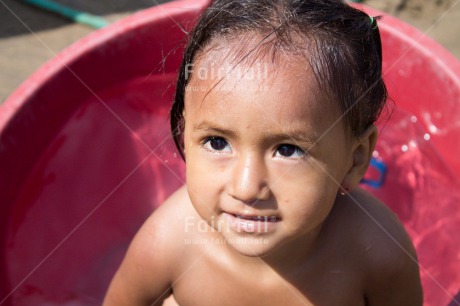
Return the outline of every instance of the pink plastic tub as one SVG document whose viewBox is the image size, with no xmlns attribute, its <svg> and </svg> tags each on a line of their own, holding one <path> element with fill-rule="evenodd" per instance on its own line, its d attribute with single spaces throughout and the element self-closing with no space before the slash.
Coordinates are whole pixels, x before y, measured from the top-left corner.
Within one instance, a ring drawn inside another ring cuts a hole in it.
<svg viewBox="0 0 460 306">
<path fill-rule="evenodd" d="M 175 151 L 169 132 L 167 116 L 174 92 L 174 83 L 181 56 L 185 29 L 191 28 L 205 1 L 190 0 L 173 2 L 141 12 L 83 39 L 61 53 L 35 73 L 0 107 L 0 305 L 99 305 L 110 280 L 135 232 L 151 212 L 172 192 L 184 182 L 183 163 Z M 459 260 L 460 235 L 459 185 L 456 173 L 460 173 L 459 146 L 460 126 L 460 63 L 435 43 L 412 28 L 387 15 L 380 23 L 383 45 L 385 78 L 395 106 L 388 111 L 393 113 L 391 119 L 381 121 L 381 136 L 375 156 L 387 164 L 388 172 L 382 189 L 369 189 L 397 212 L 413 239 L 419 255 L 426 305 L 460 305 L 460 301 L 452 300 L 460 289 Z M 367 9 L 373 16 L 383 14 Z"/>
</svg>

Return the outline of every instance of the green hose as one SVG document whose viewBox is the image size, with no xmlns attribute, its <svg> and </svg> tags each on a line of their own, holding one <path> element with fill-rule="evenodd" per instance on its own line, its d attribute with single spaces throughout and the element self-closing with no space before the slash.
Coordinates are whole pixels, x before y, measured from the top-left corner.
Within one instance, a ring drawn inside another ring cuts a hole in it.
<svg viewBox="0 0 460 306">
<path fill-rule="evenodd" d="M 109 24 L 104 18 L 87 13 L 76 10 L 70 8 L 50 0 L 22 0 L 27 3 L 46 10 L 56 13 L 69 19 L 76 22 L 90 26 L 97 29 L 105 27 Z"/>
</svg>

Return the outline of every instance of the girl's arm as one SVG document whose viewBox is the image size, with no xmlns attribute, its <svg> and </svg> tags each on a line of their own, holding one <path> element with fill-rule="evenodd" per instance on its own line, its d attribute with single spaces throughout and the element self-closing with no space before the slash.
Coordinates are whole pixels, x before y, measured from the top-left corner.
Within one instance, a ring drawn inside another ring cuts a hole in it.
<svg viewBox="0 0 460 306">
<path fill-rule="evenodd" d="M 384 211 L 388 213 L 374 211 L 374 215 L 381 225 L 376 231 L 370 230 L 371 233 L 376 232 L 373 238 L 373 251 L 369 251 L 370 258 L 368 269 L 370 272 L 367 284 L 366 297 L 366 305 L 373 306 L 385 306 L 389 305 L 400 306 L 422 306 L 423 302 L 423 294 L 422 290 L 417 256 L 413 244 L 404 228 L 394 214 L 384 207 Z M 390 216 L 385 218 L 380 218 L 378 214 Z"/>
<path fill-rule="evenodd" d="M 178 242 L 177 236 L 183 228 L 177 229 L 178 222 L 175 220 L 174 207 L 174 202 L 181 201 L 176 193 L 151 215 L 136 235 L 132 242 L 122 263 L 111 282 L 103 303 L 104 306 L 127 305 L 162 305 L 164 300 L 170 296 L 172 292 L 172 278 L 174 267 L 177 267 L 178 254 L 182 251 L 178 249 L 182 245 Z"/>
</svg>

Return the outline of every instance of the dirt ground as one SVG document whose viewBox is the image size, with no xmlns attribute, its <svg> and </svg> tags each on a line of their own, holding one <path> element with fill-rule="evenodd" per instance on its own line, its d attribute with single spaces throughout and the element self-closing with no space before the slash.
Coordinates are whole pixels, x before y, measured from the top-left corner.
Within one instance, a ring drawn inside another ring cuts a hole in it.
<svg viewBox="0 0 460 306">
<path fill-rule="evenodd" d="M 19 0 L 0 0 L 0 103 L 33 72 L 67 46 L 93 31 L 93 29 L 83 25 L 73 23 L 59 16 L 28 5 Z M 460 0 L 365 0 L 364 3 L 372 7 L 379 9 L 397 17 L 418 28 L 429 36 L 433 38 L 449 50 L 460 59 Z M 55 0 L 70 7 L 103 16 L 111 22 L 118 20 L 136 11 L 161 3 L 168 2 L 167 0 L 102 0 L 96 1 L 74 0 Z"/>
</svg>

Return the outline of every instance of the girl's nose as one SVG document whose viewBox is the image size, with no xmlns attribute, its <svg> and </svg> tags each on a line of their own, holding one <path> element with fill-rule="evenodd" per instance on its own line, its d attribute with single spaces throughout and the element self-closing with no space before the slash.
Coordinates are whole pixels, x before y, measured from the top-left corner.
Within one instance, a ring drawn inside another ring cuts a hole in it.
<svg viewBox="0 0 460 306">
<path fill-rule="evenodd" d="M 252 156 L 247 156 L 244 158 L 239 159 L 236 163 L 232 173 L 232 177 L 230 180 L 229 192 L 232 197 L 248 204 L 254 204 L 259 201 L 268 200 L 270 196 L 270 190 L 267 181 L 267 173 L 265 164 L 263 158 Z"/>
</svg>

